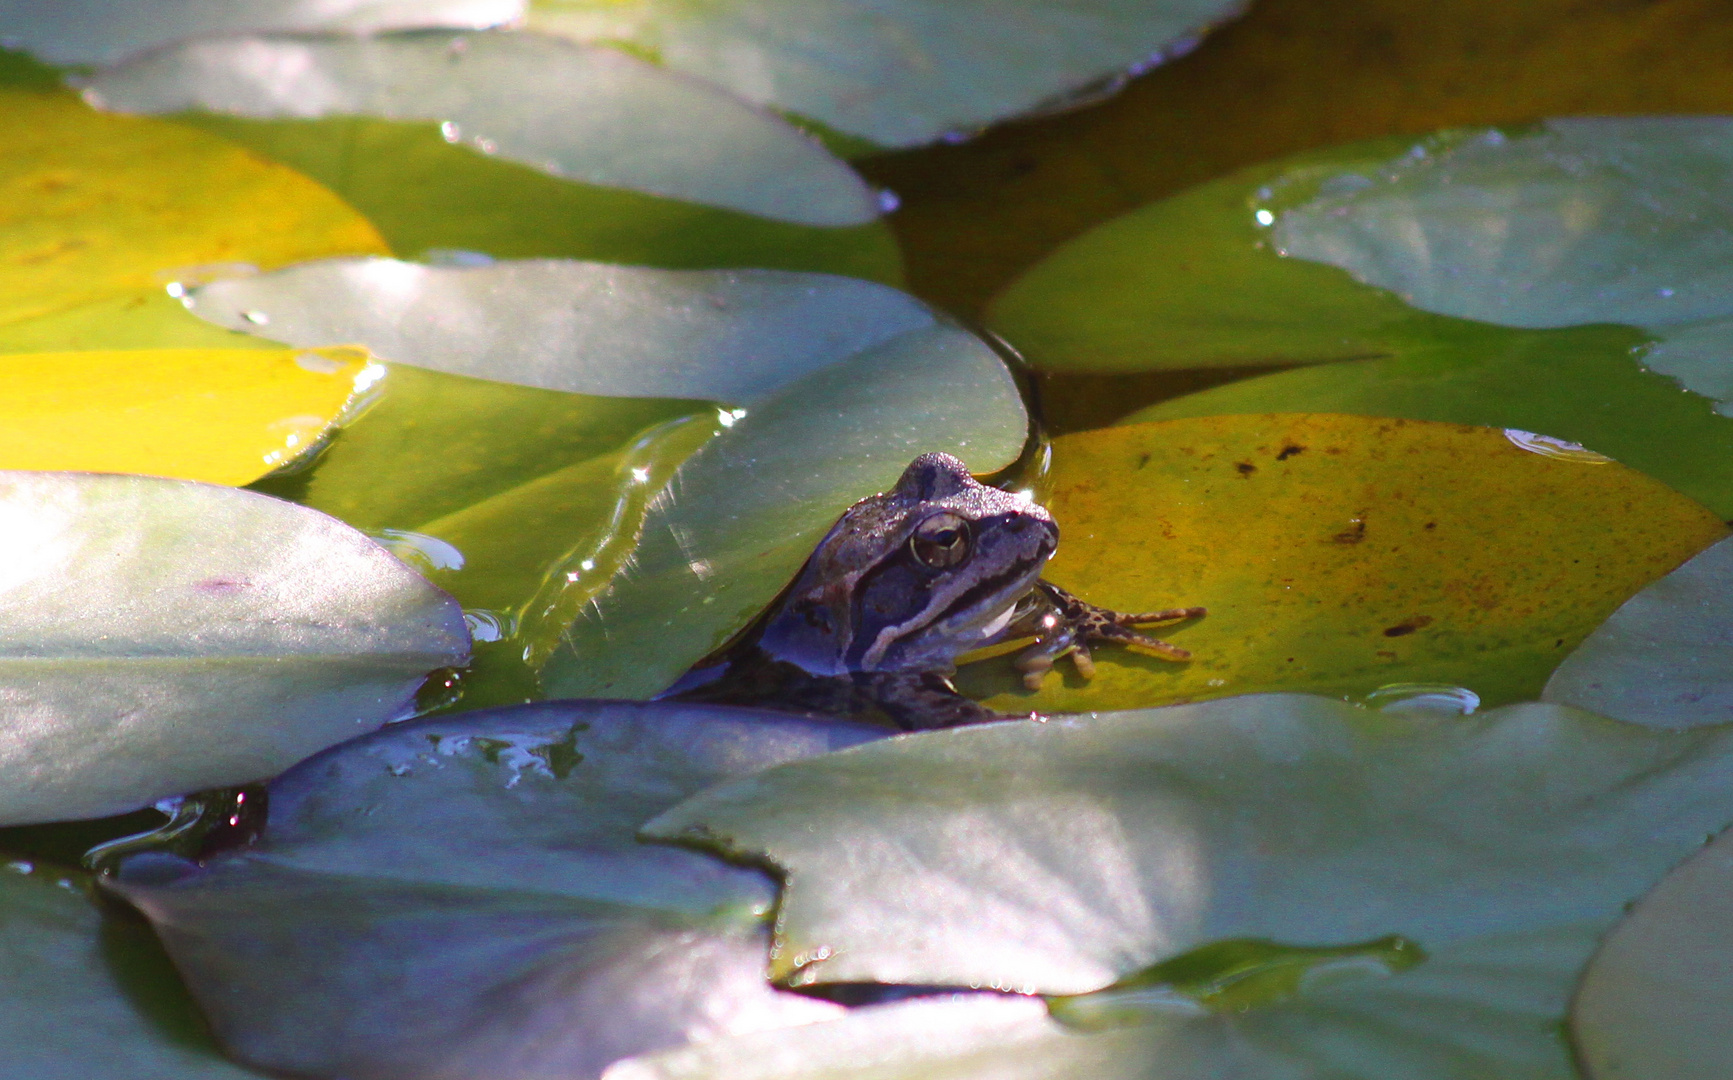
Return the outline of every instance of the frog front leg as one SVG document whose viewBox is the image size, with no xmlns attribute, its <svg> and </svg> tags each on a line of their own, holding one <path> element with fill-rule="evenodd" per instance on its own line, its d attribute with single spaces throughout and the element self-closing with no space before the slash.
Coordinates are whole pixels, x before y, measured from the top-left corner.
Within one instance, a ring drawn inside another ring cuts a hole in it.
<svg viewBox="0 0 1733 1080">
<path fill-rule="evenodd" d="M 1039 690 L 1044 678 L 1059 658 L 1069 655 L 1083 679 L 1092 678 L 1095 669 L 1089 647 L 1092 642 L 1113 642 L 1140 647 L 1172 661 L 1186 661 L 1192 656 L 1189 651 L 1136 631 L 1136 625 L 1173 622 L 1205 615 L 1208 610 L 1202 607 L 1175 608 L 1145 613 L 1121 613 L 1086 602 L 1055 585 L 1040 579 L 1035 586 L 1036 604 L 1010 627 L 1006 636 L 1034 636 L 1036 642 L 1014 660 L 1028 690 Z"/>
</svg>

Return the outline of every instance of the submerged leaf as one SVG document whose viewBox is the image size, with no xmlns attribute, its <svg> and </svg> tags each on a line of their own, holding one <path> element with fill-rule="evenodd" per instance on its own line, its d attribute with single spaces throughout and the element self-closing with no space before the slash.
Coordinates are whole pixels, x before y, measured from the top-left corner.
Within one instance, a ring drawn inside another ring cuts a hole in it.
<svg viewBox="0 0 1733 1080">
<path fill-rule="evenodd" d="M 266 351 L 247 349 L 167 349 L 12 354 L 0 358 L 5 380 L 0 395 L 0 470 L 74 470 L 155 475 L 224 484 L 247 484 L 316 442 L 338 416 L 366 367 L 366 355 L 358 350 Z"/>
<path fill-rule="evenodd" d="M 701 793 L 646 825 L 646 835 L 693 843 L 785 868 L 772 974 L 797 984 L 866 981 L 1059 993 L 1090 992 L 1207 943 L 1240 938 L 1334 948 L 1399 933 L 1429 955 L 1506 952 L 1564 934 L 1582 959 L 1602 929 L 1679 858 L 1733 818 L 1733 728 L 1660 732 L 1553 705 L 1518 705 L 1460 719 L 1375 713 L 1334 700 L 1296 695 L 1260 695 L 1138 712 L 1014 722 L 906 736 L 775 769 Z M 1549 964 L 1550 996 L 1562 1005 L 1571 967 Z M 1428 981 L 1428 960 L 1400 975 Z"/>
<path fill-rule="evenodd" d="M 482 711 L 394 726 L 314 758 L 272 782 L 269 824 L 258 842 L 194 866 L 161 854 L 134 855 L 108 884 L 148 913 L 225 1046 L 240 1059 L 275 1070 L 361 1078 L 418 1075 L 509 1080 L 595 1077 L 616 1058 L 682 1043 L 830 1018 L 839 1006 L 774 990 L 761 977 L 774 886 L 762 873 L 633 839 L 639 822 L 709 784 L 874 738 L 875 729 L 741 709 L 583 702 Z"/>
<path fill-rule="evenodd" d="M 468 640 L 456 603 L 360 534 L 321 514 L 251 493 L 196 483 L 99 474 L 14 472 L 0 475 L 0 517 L 5 523 L 4 621 L 0 623 L 0 690 L 7 718 L 0 749 L 0 822 L 12 824 L 119 813 L 189 790 L 267 778 L 313 752 L 403 715 L 429 670 L 466 661 Z"/>
<path fill-rule="evenodd" d="M 1691 727 L 1733 721 L 1733 540 L 1715 544 L 1627 601 L 1561 663 L 1546 684 L 1543 699 L 1593 710 L 1628 721 L 1664 728 Z"/>
<path fill-rule="evenodd" d="M 105 919 L 86 893 L 87 875 L 14 861 L 0 868 L 0 997 L 0 1054 L 9 1075 L 32 1080 L 263 1080 L 259 1074 L 226 1061 L 219 1055 L 156 942 L 136 920 Z"/>
<path fill-rule="evenodd" d="M 525 32 L 419 33 L 364 37 L 245 36 L 189 40 L 101 71 L 86 81 L 86 96 L 106 109 L 163 115 L 197 109 L 253 118 L 355 116 L 438 122 L 447 139 L 571 180 L 638 191 L 811 226 L 858 226 L 878 217 L 876 198 L 848 168 L 786 123 L 759 113 L 705 84 L 678 77 L 620 52 Z"/>
<path fill-rule="evenodd" d="M 1614 464 L 1543 455 L 1499 430 L 1345 416 L 1277 414 L 1176 420 L 1078 433 L 1057 438 L 1042 496 L 1061 527 L 1061 544 L 1045 576 L 1087 600 L 1127 612 L 1204 605 L 1209 615 L 1168 631 L 1151 629 L 1194 654 L 1185 664 L 1112 645 L 1096 649 L 1094 679 L 1050 675 L 1040 693 L 1028 695 L 1005 658 L 963 669 L 958 685 L 1007 713 L 1085 711 L 1278 689 L 1361 696 L 1393 682 L 1464 686 L 1490 705 L 1533 698 L 1559 659 L 1632 593 L 1727 533 L 1715 515 L 1644 476 Z"/>
<path fill-rule="evenodd" d="M 464 375 L 575 393 L 621 397 L 707 398 L 740 405 L 754 402 L 806 373 L 910 330 L 933 325 L 935 315 L 917 299 L 886 286 L 849 278 L 768 270 L 676 271 L 568 260 L 507 261 L 471 267 L 429 266 L 384 259 L 313 262 L 266 275 L 213 283 L 190 293 L 187 306 L 200 317 L 229 329 L 259 332 L 300 347 L 358 341 L 389 360 Z"/>
<path fill-rule="evenodd" d="M 890 487 L 915 455 L 936 450 L 956 454 L 980 472 L 996 471 L 1015 461 L 1027 437 L 1027 417 L 1009 370 L 981 340 L 947 323 L 909 331 L 805 377 L 737 420 L 684 464 L 651 506 L 629 564 L 590 585 L 578 580 L 529 613 L 542 622 L 532 646 L 545 658 L 544 685 L 551 695 L 645 698 L 669 686 L 682 672 L 745 625 L 791 579 L 825 530 L 853 501 Z"/>
<path fill-rule="evenodd" d="M 531 0 L 529 25 L 582 40 L 621 41 L 646 51 L 668 66 L 729 88 L 744 98 L 778 107 L 889 148 L 918 145 L 1057 102 L 1110 92 L 1127 76 L 1190 48 L 1211 25 L 1238 14 L 1238 0 L 1021 0 L 1013 4 L 932 0 L 905 0 L 867 5 L 838 0 L 738 0 L 700 5 L 661 0 Z"/>
<path fill-rule="evenodd" d="M 1608 935 L 1584 973 L 1571 1012 L 1572 1035 L 1586 1074 L 1591 1080 L 1716 1080 L 1733 1072 L 1733 1045 L 1726 1036 L 1733 1023 L 1733 850 L 1733 832 L 1727 832 L 1672 872 Z"/>
<path fill-rule="evenodd" d="M 180 270 L 212 263 L 246 263 L 265 267 L 329 255 L 382 253 L 385 244 L 367 221 L 323 187 L 290 169 L 265 162 L 230 143 L 159 120 L 98 114 L 69 94 L 0 90 L 0 140 L 7 148 L 0 165 L 0 325 L 13 324 L 181 279 Z M 43 341 L 37 349 L 66 348 L 65 344 Z"/>
</svg>

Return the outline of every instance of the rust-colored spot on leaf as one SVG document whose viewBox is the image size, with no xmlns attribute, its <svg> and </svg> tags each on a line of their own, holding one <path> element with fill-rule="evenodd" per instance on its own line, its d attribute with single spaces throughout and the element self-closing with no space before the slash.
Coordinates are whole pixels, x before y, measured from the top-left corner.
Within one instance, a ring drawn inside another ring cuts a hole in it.
<svg viewBox="0 0 1733 1080">
<path fill-rule="evenodd" d="M 1398 637 L 1410 634 L 1429 625 L 1434 621 L 1431 617 L 1421 615 L 1412 617 L 1385 629 L 1382 634 L 1387 637 Z"/>
</svg>

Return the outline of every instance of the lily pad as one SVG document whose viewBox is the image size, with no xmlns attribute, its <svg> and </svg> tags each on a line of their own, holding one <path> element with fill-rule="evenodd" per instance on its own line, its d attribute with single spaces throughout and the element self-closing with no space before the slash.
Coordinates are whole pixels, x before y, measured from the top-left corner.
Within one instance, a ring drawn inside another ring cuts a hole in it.
<svg viewBox="0 0 1733 1080">
<path fill-rule="evenodd" d="M 1733 818 L 1733 728 L 1657 731 L 1554 705 L 1525 704 L 1456 719 L 1383 713 L 1308 695 L 1258 695 L 1155 710 L 1014 722 L 903 737 L 775 769 L 703 792 L 647 824 L 645 835 L 705 845 L 735 858 L 764 859 L 786 872 L 771 974 L 793 984 L 865 981 L 1071 994 L 1095 991 L 1211 942 L 1249 940 L 1342 949 L 1397 933 L 1427 955 L 1479 953 L 1521 964 L 1524 950 L 1563 934 L 1586 959 L 1596 929 L 1609 926 L 1672 865 Z M 1572 968 L 1547 962 L 1552 995 L 1562 1006 Z M 1426 960 L 1408 971 L 1425 982 Z"/>
<path fill-rule="evenodd" d="M 1113 1011 L 1111 1025 L 1082 1028 L 1054 1019 L 1040 1000 L 1011 995 L 965 994 L 855 1010 L 842 1018 L 783 1031 L 733 1037 L 630 1059 L 611 1068 L 607 1080 L 969 1080 L 985 1076 L 1038 1080 L 1189 1080 L 1227 1075 L 1239 1080 L 1400 1076 L 1414 1080 L 1478 1080 L 1490 1076 L 1545 1080 L 1578 1080 L 1558 1028 L 1571 982 L 1595 939 L 1592 927 L 1576 926 L 1512 936 L 1433 953 L 1419 966 L 1395 973 L 1371 964 L 1310 969 L 1289 998 L 1208 1009 L 1170 986 L 1052 1001 L 1054 1015 L 1074 1015 L 1088 1003 Z"/>
<path fill-rule="evenodd" d="M 239 1059 L 274 1070 L 361 1078 L 430 1075 L 514 1080 L 595 1077 L 617 1057 L 697 1040 L 830 1018 L 840 1006 L 772 989 L 762 977 L 774 885 L 762 872 L 632 838 L 640 821 L 709 784 L 880 736 L 875 729 L 743 709 L 575 701 L 484 711 L 394 726 L 311 759 L 271 783 L 269 824 L 257 843 L 213 857 L 202 867 L 156 852 L 128 857 L 107 884 L 148 913 L 224 1045 Z"/>
<path fill-rule="evenodd" d="M 372 533 L 473 609 L 473 620 L 518 677 L 495 692 L 470 684 L 471 701 L 521 698 L 526 647 L 537 664 L 581 607 L 633 560 L 644 517 L 675 468 L 719 430 L 754 426 L 760 405 L 779 416 L 814 409 L 843 412 L 833 425 L 899 425 L 868 398 L 857 404 L 844 375 L 825 383 L 833 398 L 801 397 L 793 384 L 882 349 L 914 349 L 901 360 L 865 359 L 864 365 L 935 366 L 913 377 L 916 391 L 961 394 L 960 378 L 1021 437 L 1026 423 L 1005 369 L 977 340 L 950 328 L 912 297 L 875 284 L 830 276 L 766 271 L 681 272 L 547 260 L 457 268 L 374 260 L 315 264 L 193 290 L 189 303 L 204 316 L 295 341 L 364 340 L 385 355 L 442 371 L 391 364 L 369 391 L 376 399 L 312 461 L 299 462 L 259 486 L 342 518 Z M 950 419 L 969 420 L 966 411 L 933 415 L 931 432 Z M 723 397 L 721 407 L 694 397 Z"/>
<path fill-rule="evenodd" d="M 202 318 L 232 330 L 257 332 L 300 347 L 361 341 L 382 358 L 441 371 L 575 393 L 621 397 L 703 398 L 743 405 L 755 402 L 806 373 L 910 330 L 934 325 L 932 310 L 904 292 L 857 279 L 766 270 L 674 271 L 567 260 L 520 260 L 468 267 L 428 266 L 385 259 L 312 262 L 270 274 L 213 283 L 188 293 L 187 306 Z"/>
<path fill-rule="evenodd" d="M 360 534 L 321 514 L 251 493 L 191 482 L 99 474 L 15 472 L 0 474 L 0 511 L 6 539 L 5 621 L 0 650 L 0 685 L 9 718 L 0 747 L 0 823 L 13 824 L 120 813 L 190 790 L 266 778 L 317 750 L 404 715 L 429 670 L 465 662 L 469 643 L 456 603 Z"/>
<path fill-rule="evenodd" d="M 5 24 L 9 42 L 55 64 L 109 62 L 142 49 L 193 35 L 241 31 L 343 30 L 362 34 L 402 28 L 437 27 L 483 28 L 509 22 L 523 15 L 524 0 L 255 0 L 155 0 L 148 4 L 117 4 L 96 0 L 65 0 L 47 5 L 25 0 L 0 1 L 0 23 Z"/>
<path fill-rule="evenodd" d="M 428 32 L 361 37 L 248 35 L 188 40 L 104 70 L 84 81 L 87 100 L 104 108 L 127 113 L 166 114 L 200 110 L 254 118 L 352 116 L 437 123 L 447 140 L 573 181 L 618 187 L 810 226 L 860 226 L 878 217 L 877 197 L 844 165 L 783 121 L 756 112 L 708 85 L 674 75 L 620 52 L 526 32 Z"/>
<path fill-rule="evenodd" d="M 105 115 L 91 110 L 69 93 L 0 90 L 0 137 L 8 148 L 0 169 L 0 297 L 0 327 L 161 286 L 185 268 L 220 262 L 271 266 L 330 255 L 382 253 L 384 243 L 366 220 L 321 185 L 287 168 L 264 161 L 224 140 L 155 119 Z M 38 349 L 66 348 L 64 344 L 42 342 Z"/>
<path fill-rule="evenodd" d="M 320 438 L 348 402 L 368 360 L 359 350 L 184 349 L 66 352 L 14 354 L 0 358 L 5 377 L 0 403 L 0 469 L 72 470 L 144 474 L 237 485 L 252 482 Z"/>
<path fill-rule="evenodd" d="M 1641 331 L 1623 327 L 1595 326 L 1536 331 L 1489 327 L 1473 347 L 1405 351 L 1391 356 L 1316 365 L 1250 378 L 1179 397 L 1132 413 L 1120 422 L 1129 424 L 1189 417 L 1277 411 L 1338 412 L 1536 431 L 1583 445 L 1648 474 L 1703 503 L 1724 518 L 1733 518 L 1733 420 L 1718 414 L 1720 405 L 1697 394 L 1684 394 L 1653 359 L 1671 344 L 1655 344 Z M 1668 353 L 1674 362 L 1685 363 L 1678 352 Z"/>
<path fill-rule="evenodd" d="M 154 939 L 137 920 L 105 919 L 87 894 L 88 875 L 15 861 L 0 868 L 0 955 L 6 957 L 0 987 L 0 1051 L 14 1075 L 40 1080 L 259 1080 L 261 1075 L 222 1059 Z M 149 993 L 149 1005 L 140 1004 L 139 992 Z"/>
<path fill-rule="evenodd" d="M 1024 0 L 1011 5 L 918 0 L 864 6 L 839 0 L 737 0 L 698 7 L 669 0 L 531 0 L 528 24 L 581 40 L 622 41 L 673 68 L 728 88 L 742 97 L 817 120 L 829 127 L 889 147 L 915 146 L 1078 96 L 1100 93 L 1173 54 L 1185 52 L 1212 26 L 1239 13 L 1238 0 L 1089 0 L 1085 3 Z"/>
<path fill-rule="evenodd" d="M 1601 459 L 1543 455 L 1500 430 L 1350 416 L 1277 414 L 1177 420 L 1070 434 L 1053 440 L 1052 468 L 1038 493 L 1061 527 L 1061 545 L 1044 576 L 1090 601 L 1128 612 L 1205 605 L 1207 617 L 1158 634 L 1194 653 L 1184 664 L 1114 646 L 1097 649 L 1094 679 L 1050 675 L 1040 693 L 1029 695 L 1005 658 L 963 668 L 957 685 L 1009 714 L 1122 708 L 1277 689 L 1362 696 L 1390 683 L 1429 683 L 1468 688 L 1488 705 L 1532 699 L 1560 660 L 1631 594 L 1726 534 L 1726 526 L 1707 510 L 1643 475 Z"/>
<path fill-rule="evenodd" d="M 1711 1080 L 1733 1072 L 1733 1049 L 1725 1035 L 1733 1021 L 1733 986 L 1728 979 L 1733 950 L 1733 833 L 1725 833 L 1674 871 L 1640 901 L 1626 919 L 1609 934 L 1585 972 L 1571 1011 L 1572 1034 L 1586 1074 L 1593 1080 Z"/>
<path fill-rule="evenodd" d="M 1002 469 L 1017 458 L 1027 438 L 1028 418 L 1009 370 L 981 340 L 947 323 L 910 331 L 807 376 L 737 420 L 683 464 L 651 506 L 628 564 L 618 574 L 563 585 L 532 607 L 535 658 L 545 658 L 543 684 L 552 696 L 644 698 L 657 693 L 742 627 L 790 581 L 825 530 L 856 500 L 889 488 L 914 456 L 935 449 L 956 454 L 981 473 Z"/>
<path fill-rule="evenodd" d="M 1670 729 L 1733 721 L 1733 620 L 1728 600 L 1733 589 L 1733 542 L 1722 540 L 1629 599 L 1562 662 L 1547 683 L 1542 699 L 1589 709 L 1632 722 Z"/>
</svg>

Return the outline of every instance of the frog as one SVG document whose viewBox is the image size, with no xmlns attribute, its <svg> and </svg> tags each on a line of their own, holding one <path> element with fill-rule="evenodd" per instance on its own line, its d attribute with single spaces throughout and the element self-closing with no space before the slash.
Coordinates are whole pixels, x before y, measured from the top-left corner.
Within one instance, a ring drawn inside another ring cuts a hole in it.
<svg viewBox="0 0 1733 1080">
<path fill-rule="evenodd" d="M 1013 719 L 959 693 L 952 680 L 959 657 L 1004 643 L 1030 639 L 1014 661 L 1028 690 L 1037 690 L 1058 661 L 1067 657 L 1085 680 L 1094 674 L 1093 646 L 1103 643 L 1137 647 L 1169 661 L 1187 662 L 1191 652 L 1140 632 L 1137 627 L 1188 620 L 1208 614 L 1203 606 L 1126 614 L 1086 602 L 1040 576 L 1059 541 L 1059 527 L 1048 510 L 1024 495 L 983 484 L 953 455 L 934 451 L 914 458 L 891 490 L 862 499 L 847 509 L 814 549 L 790 585 L 738 635 L 695 665 L 659 697 L 666 700 L 758 706 L 879 721 L 910 731 Z"/>
</svg>

